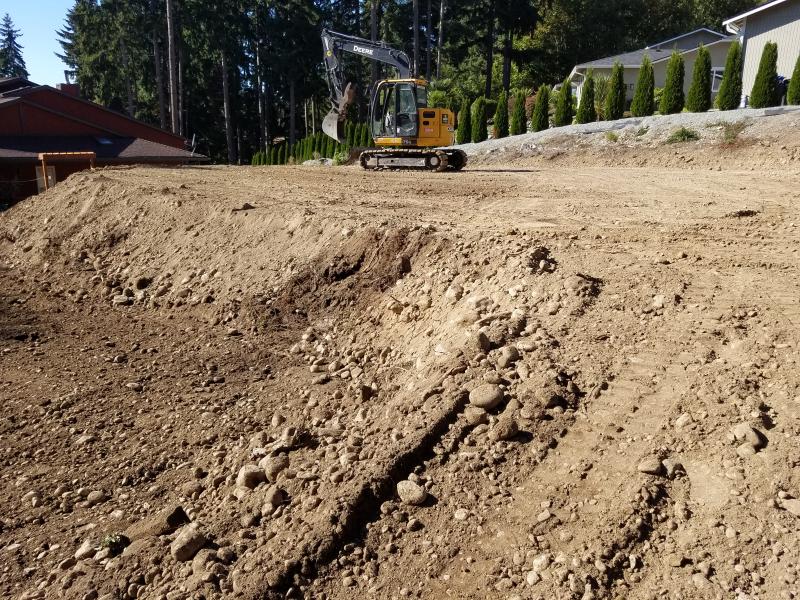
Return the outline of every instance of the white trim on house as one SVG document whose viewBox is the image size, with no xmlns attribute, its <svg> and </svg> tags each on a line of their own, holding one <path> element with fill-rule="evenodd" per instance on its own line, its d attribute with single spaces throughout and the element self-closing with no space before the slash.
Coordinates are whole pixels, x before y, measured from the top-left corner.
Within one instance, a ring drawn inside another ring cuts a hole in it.
<svg viewBox="0 0 800 600">
<path fill-rule="evenodd" d="M 748 17 L 788 1 L 789 0 L 772 0 L 772 1 L 757 7 L 749 11 L 731 18 L 723 21 L 723 25 L 730 33 L 735 34 L 739 33 L 741 28 L 739 22 L 747 19 Z"/>
<path fill-rule="evenodd" d="M 666 45 L 670 43 L 690 36 L 703 31 L 719 36 L 721 38 L 726 38 L 726 35 L 716 31 L 703 27 L 687 33 L 674 37 L 664 41 L 661 41 L 655 44 L 645 47 L 645 49 L 649 49 L 658 48 L 662 46 Z"/>
</svg>

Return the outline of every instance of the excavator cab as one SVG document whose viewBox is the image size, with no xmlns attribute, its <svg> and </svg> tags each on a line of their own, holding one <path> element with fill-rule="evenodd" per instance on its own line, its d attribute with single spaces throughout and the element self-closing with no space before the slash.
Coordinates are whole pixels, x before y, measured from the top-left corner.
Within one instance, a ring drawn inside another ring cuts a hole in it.
<svg viewBox="0 0 800 600">
<path fill-rule="evenodd" d="M 379 82 L 374 92 L 370 115 L 372 137 L 376 140 L 387 138 L 394 140 L 399 138 L 403 140 L 415 138 L 419 135 L 419 110 L 427 108 L 427 88 L 423 80 L 391 80 Z M 401 140 L 398 144 L 408 143 Z"/>
</svg>

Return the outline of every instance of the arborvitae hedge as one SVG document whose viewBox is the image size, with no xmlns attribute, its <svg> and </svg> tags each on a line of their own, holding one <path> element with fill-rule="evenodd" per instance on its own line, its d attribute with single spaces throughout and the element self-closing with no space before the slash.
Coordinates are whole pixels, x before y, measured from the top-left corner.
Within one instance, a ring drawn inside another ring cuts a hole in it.
<svg viewBox="0 0 800 600">
<path fill-rule="evenodd" d="M 631 107 L 631 112 L 634 117 L 643 117 L 653 115 L 655 108 L 654 92 L 655 90 L 654 71 L 652 63 L 649 56 L 645 55 L 641 65 L 633 101 Z"/>
<path fill-rule="evenodd" d="M 458 127 L 456 137 L 457 144 L 463 144 L 471 142 L 471 103 L 466 98 L 461 105 L 458 117 Z"/>
<path fill-rule="evenodd" d="M 693 71 L 693 77 L 692 84 L 688 93 L 686 107 L 691 112 L 706 112 L 712 107 L 712 72 L 711 55 L 707 48 L 701 44 L 698 49 Z"/>
<path fill-rule="evenodd" d="M 527 117 L 525 109 L 526 97 L 524 93 L 520 92 L 515 95 L 514 105 L 510 122 L 510 136 L 519 135 L 527 131 Z"/>
<path fill-rule="evenodd" d="M 472 107 L 472 120 L 471 127 L 472 143 L 478 143 L 484 141 L 488 138 L 487 119 L 487 111 L 486 100 L 482 95 L 474 103 Z"/>
<path fill-rule="evenodd" d="M 275 165 L 277 160 L 276 151 L 276 146 L 272 146 L 270 147 L 268 163 L 270 165 Z"/>
<path fill-rule="evenodd" d="M 595 107 L 595 79 L 592 71 L 589 71 L 583 84 L 580 102 L 575 121 L 579 124 L 584 124 L 594 122 L 598 119 Z"/>
<path fill-rule="evenodd" d="M 719 91 L 716 100 L 717 107 L 721 110 L 732 110 L 737 108 L 741 105 L 743 66 L 743 55 L 741 43 L 736 41 L 731 44 L 727 57 L 725 69 Z"/>
<path fill-rule="evenodd" d="M 793 73 L 787 93 L 787 103 L 791 105 L 800 105 L 800 55 L 798 58 Z"/>
<path fill-rule="evenodd" d="M 764 48 L 756 77 L 750 97 L 750 105 L 754 108 L 764 108 L 773 106 L 779 103 L 777 83 L 777 68 L 778 48 L 776 43 L 768 42 Z"/>
<path fill-rule="evenodd" d="M 571 125 L 574 117 L 572 86 L 570 78 L 566 77 L 558 94 L 554 116 L 554 125 L 557 127 Z"/>
<path fill-rule="evenodd" d="M 496 139 L 508 137 L 509 131 L 508 97 L 506 92 L 502 91 L 499 97 L 494 117 L 493 128 L 493 137 Z"/>
<path fill-rule="evenodd" d="M 551 87 L 545 85 L 541 85 L 537 93 L 532 118 L 532 129 L 535 133 L 549 128 L 549 108 Z"/>
<path fill-rule="evenodd" d="M 626 92 L 624 78 L 624 69 L 622 63 L 615 62 L 609 84 L 609 88 L 604 111 L 606 120 L 615 120 L 620 119 L 624 116 L 626 96 Z"/>
<path fill-rule="evenodd" d="M 674 51 L 667 65 L 666 81 L 659 108 L 660 113 L 664 115 L 678 113 L 683 110 L 685 101 L 684 88 L 685 70 L 684 61 L 681 55 L 676 51 Z"/>
</svg>

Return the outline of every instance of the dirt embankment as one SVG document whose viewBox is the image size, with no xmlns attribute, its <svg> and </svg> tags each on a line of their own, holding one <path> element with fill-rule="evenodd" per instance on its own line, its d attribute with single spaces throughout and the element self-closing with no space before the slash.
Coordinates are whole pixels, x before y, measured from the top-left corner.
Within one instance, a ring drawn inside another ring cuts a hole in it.
<svg viewBox="0 0 800 600">
<path fill-rule="evenodd" d="M 566 169 L 508 163 L 442 176 L 309 168 L 120 170 L 81 174 L 0 216 L 2 265 L 0 473 L 2 596 L 24 598 L 500 598 L 776 598 L 797 593 L 800 478 L 795 464 L 800 446 L 798 215 L 795 159 L 784 169 L 724 171 L 585 167 Z"/>
</svg>

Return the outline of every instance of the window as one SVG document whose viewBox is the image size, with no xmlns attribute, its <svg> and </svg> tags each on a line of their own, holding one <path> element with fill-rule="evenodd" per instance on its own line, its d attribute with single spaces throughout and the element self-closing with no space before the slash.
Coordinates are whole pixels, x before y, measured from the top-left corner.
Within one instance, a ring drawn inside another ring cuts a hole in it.
<svg viewBox="0 0 800 600">
<path fill-rule="evenodd" d="M 719 91 L 724 74 L 724 68 L 712 68 L 712 92 L 715 93 Z"/>
</svg>

